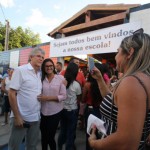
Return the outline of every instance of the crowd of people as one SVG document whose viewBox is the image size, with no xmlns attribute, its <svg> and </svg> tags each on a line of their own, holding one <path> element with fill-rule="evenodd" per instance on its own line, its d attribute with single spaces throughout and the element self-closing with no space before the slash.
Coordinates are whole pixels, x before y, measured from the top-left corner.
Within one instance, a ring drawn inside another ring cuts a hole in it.
<svg viewBox="0 0 150 150">
<path fill-rule="evenodd" d="M 93 121 L 92 131 L 90 135 L 86 134 L 86 150 L 114 150 L 146 150 L 150 142 L 150 93 L 148 89 L 150 89 L 150 35 L 143 33 L 142 28 L 139 31 L 130 36 L 123 39 L 121 43 L 115 58 L 116 62 L 116 71 L 112 72 L 107 64 L 103 64 L 96 62 L 92 71 L 87 71 L 85 75 L 81 72 L 79 59 L 72 57 L 66 69 L 63 71 L 63 65 L 60 61 L 56 64 L 49 58 L 44 59 L 45 53 L 41 48 L 36 47 L 30 52 L 28 64 L 20 66 L 14 70 L 9 68 L 8 75 L 4 80 L 0 75 L 1 87 L 1 95 L 4 94 L 4 111 L 5 119 L 3 125 L 8 124 L 8 114 L 11 109 L 10 120 L 10 128 L 11 126 L 10 138 L 8 144 L 9 150 L 19 150 L 19 146 L 25 137 L 25 145 L 27 150 L 35 150 L 38 140 L 40 130 L 41 132 L 41 144 L 42 150 L 48 150 L 48 146 L 52 150 L 62 150 L 64 143 L 65 145 L 65 150 L 75 150 L 76 130 L 78 122 L 79 116 L 82 118 L 82 126 L 86 132 L 88 116 L 92 114 L 104 121 L 107 126 L 106 137 L 98 140 L 96 134 L 97 129 Z M 59 125 L 60 127 L 57 142 L 55 140 L 55 135 Z"/>
</svg>

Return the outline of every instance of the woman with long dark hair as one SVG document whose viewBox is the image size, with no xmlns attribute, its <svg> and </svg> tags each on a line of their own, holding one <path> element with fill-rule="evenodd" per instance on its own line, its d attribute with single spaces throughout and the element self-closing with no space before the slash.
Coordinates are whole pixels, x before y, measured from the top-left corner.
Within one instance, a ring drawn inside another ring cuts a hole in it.
<svg viewBox="0 0 150 150">
<path fill-rule="evenodd" d="M 59 75 L 56 74 L 55 70 L 55 66 L 53 62 L 50 58 L 48 58 L 43 61 L 43 62 L 41 70 L 42 70 L 42 83 L 43 85 L 42 90 L 42 94 L 38 96 L 38 100 L 41 101 L 41 122 L 40 126 L 41 132 L 41 136 L 42 150 L 48 150 L 48 144 L 51 150 L 56 150 L 56 147 L 55 136 L 58 125 L 61 118 L 61 114 L 63 109 L 63 102 L 62 102 L 66 97 L 66 88 L 63 81 L 65 80 L 63 76 Z"/>
<path fill-rule="evenodd" d="M 85 121 L 85 125 L 87 128 L 87 120 L 90 114 L 92 114 L 98 117 L 98 118 L 100 117 L 99 106 L 102 100 L 102 98 L 98 85 L 97 80 L 93 78 L 90 72 L 89 73 L 89 74 L 86 82 L 83 88 L 82 101 L 82 103 L 86 104 L 85 113 L 84 111 Z M 95 63 L 95 66 L 102 72 L 102 76 L 104 74 L 103 71 L 103 65 L 99 63 Z M 89 146 L 88 141 L 88 137 L 89 137 L 87 133 L 86 135 L 86 150 L 92 150 Z"/>
<path fill-rule="evenodd" d="M 67 81 L 67 87 L 66 85 L 67 91 L 67 97 L 64 102 L 64 107 L 62 116 L 60 124 L 60 133 L 58 139 L 58 150 L 62 150 L 62 147 L 64 143 L 66 143 L 66 147 L 65 150 L 73 150 L 74 148 L 74 142 L 76 129 L 78 118 L 78 108 L 77 101 L 81 99 L 81 88 L 80 84 L 76 81 L 76 77 L 78 72 L 78 68 L 77 64 L 73 63 L 69 63 L 68 67 L 67 68 L 64 76 Z"/>
</svg>

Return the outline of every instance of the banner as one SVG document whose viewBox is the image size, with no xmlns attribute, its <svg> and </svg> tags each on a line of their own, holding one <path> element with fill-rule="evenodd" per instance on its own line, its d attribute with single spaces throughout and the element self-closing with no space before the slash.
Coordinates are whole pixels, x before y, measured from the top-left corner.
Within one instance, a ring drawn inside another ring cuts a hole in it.
<svg viewBox="0 0 150 150">
<path fill-rule="evenodd" d="M 11 51 L 10 54 L 10 63 L 9 67 L 12 68 L 16 69 L 14 68 L 18 67 L 19 61 L 19 50 L 15 51 Z"/>
<path fill-rule="evenodd" d="M 108 53 L 117 52 L 117 50 L 123 38 L 127 36 L 132 35 L 133 32 L 141 27 L 141 23 L 139 22 L 136 22 L 132 23 L 128 23 L 111 27 L 84 33 L 73 36 L 65 37 L 60 39 L 52 40 L 50 43 L 50 57 L 59 57 L 76 55 L 89 54 L 93 54 Z"/>
</svg>

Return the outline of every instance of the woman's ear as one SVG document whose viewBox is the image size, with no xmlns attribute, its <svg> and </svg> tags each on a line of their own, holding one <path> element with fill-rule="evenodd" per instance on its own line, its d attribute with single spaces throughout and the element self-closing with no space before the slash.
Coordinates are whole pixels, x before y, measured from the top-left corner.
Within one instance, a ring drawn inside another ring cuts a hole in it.
<svg viewBox="0 0 150 150">
<path fill-rule="evenodd" d="M 132 56 L 134 52 L 134 49 L 131 47 L 128 54 L 127 58 L 130 59 Z"/>
</svg>

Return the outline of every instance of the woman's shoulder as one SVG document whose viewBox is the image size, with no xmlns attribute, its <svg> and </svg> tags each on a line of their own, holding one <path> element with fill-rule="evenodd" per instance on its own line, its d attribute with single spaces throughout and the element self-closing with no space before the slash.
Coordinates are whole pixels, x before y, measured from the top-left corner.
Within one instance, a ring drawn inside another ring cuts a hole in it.
<svg viewBox="0 0 150 150">
<path fill-rule="evenodd" d="M 117 101 L 121 99 L 121 100 L 125 99 L 125 101 L 129 101 L 127 100 L 131 101 L 133 99 L 146 99 L 146 95 L 147 96 L 145 92 L 145 90 L 139 81 L 136 77 L 131 75 L 131 76 L 124 77 L 121 81 L 118 87 L 115 92 L 115 97 L 119 97 L 117 99 Z M 142 76 L 136 75 L 137 76 L 138 76 L 143 83 L 143 84 L 147 84 L 146 83 L 143 79 Z M 147 85 L 145 85 L 146 87 L 147 89 Z"/>
<path fill-rule="evenodd" d="M 73 82 L 73 86 L 80 87 L 81 87 L 80 83 L 78 81 L 74 80 Z"/>
<path fill-rule="evenodd" d="M 129 90 L 133 91 L 137 88 L 138 88 L 139 85 L 140 87 L 139 81 L 133 76 L 127 76 L 125 77 L 121 80 L 119 85 L 118 86 L 117 90 L 116 91 L 120 90 L 119 91 L 121 90 L 124 91 Z"/>
<path fill-rule="evenodd" d="M 146 87 L 148 84 L 150 87 L 150 76 L 147 75 L 142 73 L 136 73 L 138 74 L 131 75 L 124 77 L 120 83 L 119 87 L 125 86 L 132 87 L 130 88 L 135 87 L 135 88 L 139 86 L 140 86 L 144 87 L 141 85 L 144 85 Z"/>
<path fill-rule="evenodd" d="M 65 80 L 64 76 L 59 74 L 55 74 L 55 78 L 62 81 Z"/>
</svg>

